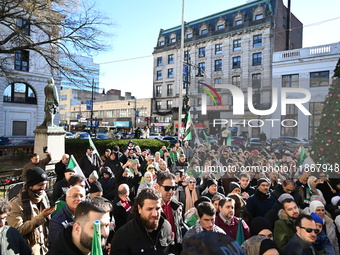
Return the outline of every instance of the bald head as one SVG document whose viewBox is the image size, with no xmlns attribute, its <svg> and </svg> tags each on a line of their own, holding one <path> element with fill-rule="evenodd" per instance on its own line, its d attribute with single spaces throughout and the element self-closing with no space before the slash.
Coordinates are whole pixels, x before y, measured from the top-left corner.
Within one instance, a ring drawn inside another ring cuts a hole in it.
<svg viewBox="0 0 340 255">
<path fill-rule="evenodd" d="M 125 199 L 129 196 L 129 192 L 130 190 L 128 185 L 126 184 L 121 184 L 120 186 L 119 184 L 118 191 L 118 196 L 123 199 Z"/>
</svg>

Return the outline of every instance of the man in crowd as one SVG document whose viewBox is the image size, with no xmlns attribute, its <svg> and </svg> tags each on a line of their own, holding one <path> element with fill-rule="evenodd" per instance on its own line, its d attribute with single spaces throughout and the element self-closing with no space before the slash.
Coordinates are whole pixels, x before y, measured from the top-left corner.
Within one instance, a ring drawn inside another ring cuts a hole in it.
<svg viewBox="0 0 340 255">
<path fill-rule="evenodd" d="M 26 177 L 26 183 L 17 196 L 10 201 L 12 209 L 9 213 L 7 219 L 8 225 L 17 228 L 31 248 L 33 254 L 38 254 L 42 255 L 46 254 L 48 245 L 47 239 L 48 231 L 48 227 L 47 225 L 51 214 L 56 210 L 55 206 L 50 207 L 48 198 L 45 192 L 48 178 L 44 170 L 38 167 L 34 167 L 34 168 L 27 170 Z"/>
<path fill-rule="evenodd" d="M 69 225 L 61 231 L 48 254 L 51 255 L 69 255 L 90 254 L 92 246 L 92 240 L 94 233 L 94 229 L 93 227 L 94 221 L 100 221 L 101 231 L 101 242 L 102 248 L 105 246 L 107 237 L 108 238 L 111 225 L 110 218 L 110 213 L 112 210 L 112 205 L 107 199 L 100 197 L 96 197 L 80 202 L 77 207 L 75 213 L 74 223 Z"/>
<path fill-rule="evenodd" d="M 250 175 L 247 173 L 241 173 L 239 176 L 239 182 L 241 189 L 241 195 L 244 200 L 246 200 L 252 195 L 255 193 L 255 189 L 254 188 L 250 186 Z"/>
<path fill-rule="evenodd" d="M 259 178 L 257 182 L 257 188 L 254 195 L 253 195 L 247 199 L 247 208 L 252 217 L 254 218 L 258 216 L 265 216 L 266 212 L 268 212 L 273 206 L 276 200 L 269 192 L 269 188 L 270 182 L 267 178 Z"/>
<path fill-rule="evenodd" d="M 39 167 L 44 170 L 45 170 L 46 165 L 51 161 L 51 157 L 50 152 L 49 154 L 47 150 L 46 152 L 46 158 L 42 160 L 40 160 L 40 158 L 39 154 L 35 153 L 33 153 L 30 157 L 30 162 L 26 164 L 23 168 L 22 175 L 22 179 L 25 183 L 26 181 L 26 174 L 27 170 L 35 167 Z"/>
<path fill-rule="evenodd" d="M 64 178 L 64 172 L 66 171 L 69 160 L 69 156 L 68 154 L 64 154 L 59 162 L 55 164 L 55 172 L 57 176 L 56 183 Z"/>
<path fill-rule="evenodd" d="M 279 213 L 279 217 L 280 219 L 275 222 L 274 231 L 274 240 L 278 246 L 281 253 L 284 251 L 285 247 L 290 239 L 292 238 L 295 232 L 295 222 L 298 217 L 300 214 L 299 209 L 296 204 L 294 200 L 290 198 L 283 200 L 282 203 L 283 208 Z"/>
<path fill-rule="evenodd" d="M 234 216 L 234 211 L 235 203 L 234 199 L 230 198 L 226 197 L 228 198 L 224 198 L 219 201 L 219 213 L 216 217 L 216 225 L 223 229 L 226 234 L 230 236 L 235 240 L 236 240 L 237 233 L 238 229 L 238 225 L 240 220 L 241 219 Z M 245 240 L 249 238 L 250 238 L 250 230 L 248 226 L 244 220 L 242 220 L 242 228 Z"/>
<path fill-rule="evenodd" d="M 207 189 L 207 190 L 201 193 L 203 194 L 201 195 L 206 196 L 211 199 L 216 195 L 218 195 L 225 196 L 217 191 L 218 189 L 218 184 L 216 180 L 214 179 L 210 179 L 206 181 Z"/>
<path fill-rule="evenodd" d="M 87 149 L 86 153 L 81 159 L 79 163 L 79 165 L 83 172 L 86 178 L 88 178 L 91 173 L 95 170 L 98 171 L 100 166 L 100 160 L 96 154 L 94 152 L 93 154 L 94 149 L 92 146 L 88 146 Z"/>
<path fill-rule="evenodd" d="M 115 221 L 115 231 L 116 231 L 126 223 L 129 215 L 130 215 L 132 207 L 132 203 L 130 199 L 129 200 L 130 189 L 128 185 L 126 184 L 120 184 L 118 188 L 118 195 L 113 201 L 113 213 Z"/>
<path fill-rule="evenodd" d="M 297 218 L 295 224 L 296 233 L 294 234 L 292 238 L 287 244 L 283 252 L 283 255 L 312 255 L 316 254 L 312 245 L 316 240 L 318 232 L 319 234 L 319 229 L 316 228 L 316 224 L 312 216 L 308 215 L 303 215 L 303 214 Z"/>
<path fill-rule="evenodd" d="M 215 224 L 215 216 L 216 212 L 214 207 L 211 203 L 207 202 L 202 202 L 197 206 L 198 220 L 195 225 L 190 228 L 186 233 L 183 238 L 183 240 L 187 239 L 195 235 L 205 231 L 211 231 L 220 233 L 225 234 L 225 231 L 216 225 Z"/>
<path fill-rule="evenodd" d="M 12 255 L 16 254 L 25 255 L 30 255 L 33 253 L 32 252 L 28 245 L 25 241 L 23 237 L 18 230 L 10 226 L 6 225 L 5 226 L 7 216 L 11 209 L 11 208 L 8 202 L 2 199 L 0 199 L 0 234 L 1 232 L 0 239 L 0 254 Z"/>
<path fill-rule="evenodd" d="M 193 150 L 189 145 L 189 141 L 187 140 L 185 140 L 183 144 L 183 147 L 182 147 L 184 155 L 186 156 L 188 162 L 190 162 L 193 156 Z"/>
<path fill-rule="evenodd" d="M 164 171 L 159 173 L 157 177 L 156 189 L 162 194 L 162 198 L 164 202 L 162 206 L 163 211 L 166 218 L 169 222 L 171 226 L 172 234 L 174 238 L 175 244 L 170 247 L 170 251 L 176 254 L 180 254 L 182 239 L 182 231 L 181 227 L 183 226 L 182 213 L 182 204 L 174 198 L 174 193 L 177 187 L 175 183 L 176 176 L 168 171 Z"/>
<path fill-rule="evenodd" d="M 65 194 L 68 189 L 69 186 L 68 181 L 69 180 L 71 176 L 75 174 L 75 170 L 71 168 L 67 168 L 64 173 L 64 178 L 61 180 L 55 183 L 54 187 L 53 188 L 53 195 L 52 199 L 54 202 L 58 200 L 63 194 Z"/>
<path fill-rule="evenodd" d="M 110 255 L 121 254 L 131 255 L 143 253 L 148 254 L 168 254 L 169 247 L 172 242 L 172 234 L 171 225 L 161 215 L 162 195 L 156 190 L 152 188 L 146 188 L 141 191 L 135 200 L 134 207 L 135 218 L 124 225 L 116 232 L 112 240 Z"/>
<path fill-rule="evenodd" d="M 58 213 L 53 216 L 49 223 L 49 246 L 52 247 L 52 243 L 55 241 L 58 236 L 58 235 L 69 223 L 73 222 L 76 208 L 81 201 L 85 200 L 86 194 L 85 195 L 85 190 L 83 187 L 79 186 L 74 186 L 68 190 L 66 194 L 66 204 Z"/>
</svg>

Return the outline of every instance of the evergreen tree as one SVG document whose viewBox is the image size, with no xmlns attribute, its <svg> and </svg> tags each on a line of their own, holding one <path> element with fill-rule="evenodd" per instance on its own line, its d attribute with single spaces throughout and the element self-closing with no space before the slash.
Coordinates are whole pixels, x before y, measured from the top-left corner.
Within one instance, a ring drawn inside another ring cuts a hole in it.
<svg viewBox="0 0 340 255">
<path fill-rule="evenodd" d="M 312 149 L 312 156 L 315 162 L 320 163 L 329 163 L 332 168 L 336 166 L 335 164 L 340 164 L 340 98 L 340 58 L 334 71 L 333 81 L 330 86 L 329 91 L 325 99 L 323 106 L 320 123 L 313 140 Z"/>
</svg>

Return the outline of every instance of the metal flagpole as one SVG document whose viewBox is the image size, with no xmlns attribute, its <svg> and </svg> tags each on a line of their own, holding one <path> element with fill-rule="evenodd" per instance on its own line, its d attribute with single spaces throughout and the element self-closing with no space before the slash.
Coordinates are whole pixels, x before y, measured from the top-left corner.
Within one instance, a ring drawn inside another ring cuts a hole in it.
<svg viewBox="0 0 340 255">
<path fill-rule="evenodd" d="M 185 0 L 182 0 L 182 15 L 181 36 L 180 55 L 180 70 L 179 93 L 179 97 L 178 116 L 178 138 L 180 141 L 182 122 L 182 114 L 183 94 L 183 74 L 184 54 L 184 34 L 185 36 L 184 29 L 184 4 Z"/>
</svg>

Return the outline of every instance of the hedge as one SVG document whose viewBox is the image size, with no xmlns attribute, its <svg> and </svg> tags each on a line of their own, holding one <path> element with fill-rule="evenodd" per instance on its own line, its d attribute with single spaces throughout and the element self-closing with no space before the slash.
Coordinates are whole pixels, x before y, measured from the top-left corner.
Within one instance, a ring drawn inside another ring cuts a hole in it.
<svg viewBox="0 0 340 255">
<path fill-rule="evenodd" d="M 121 152 L 124 152 L 126 146 L 130 140 L 132 140 L 135 146 L 139 146 L 142 150 L 146 149 L 150 149 L 153 154 L 157 151 L 164 145 L 169 148 L 170 143 L 167 141 L 162 141 L 157 139 L 106 139 L 100 140 L 94 139 L 92 140 L 96 147 L 100 155 L 104 155 L 106 149 L 112 149 L 115 145 L 119 146 Z M 88 139 L 65 139 L 65 153 L 70 155 L 74 155 L 74 156 L 78 162 L 82 156 L 86 153 L 86 149 L 89 144 Z"/>
</svg>

